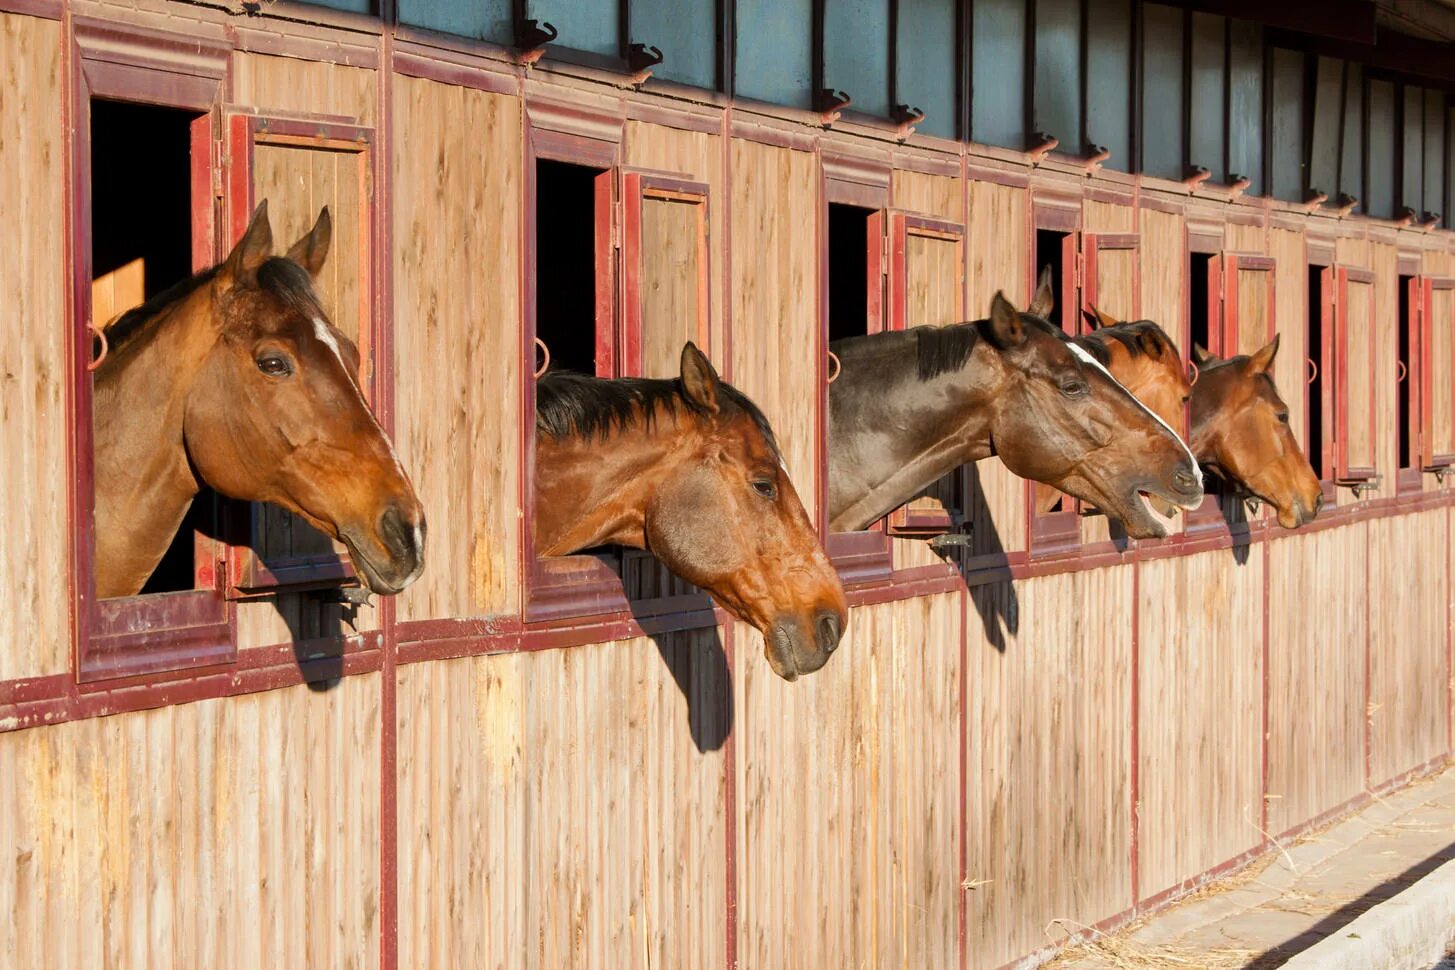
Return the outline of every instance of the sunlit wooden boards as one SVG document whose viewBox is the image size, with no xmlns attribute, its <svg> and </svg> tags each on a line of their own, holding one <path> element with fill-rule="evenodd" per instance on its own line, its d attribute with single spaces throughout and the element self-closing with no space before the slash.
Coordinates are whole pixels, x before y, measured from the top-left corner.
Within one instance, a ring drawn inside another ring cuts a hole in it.
<svg viewBox="0 0 1455 970">
<path fill-rule="evenodd" d="M 1364 786 L 1365 651 L 1367 630 L 1366 597 L 1367 524 L 1356 525 L 1271 541 L 1268 550 L 1269 643 L 1268 652 L 1268 831 L 1275 835 L 1332 810 L 1360 794 Z"/>
<path fill-rule="evenodd" d="M 0 773 L 11 796 L 0 816 L 0 841 L 7 853 L 0 879 L 0 951 L 7 966 L 86 970 L 102 966 L 159 968 L 374 967 L 378 963 L 380 744 L 379 675 L 346 678 L 323 691 L 300 686 L 0 735 Z"/>
<path fill-rule="evenodd" d="M 68 378 L 66 291 L 69 284 L 63 234 L 58 229 L 64 222 L 63 183 L 55 173 L 62 162 L 62 131 L 56 121 L 62 114 L 60 23 L 54 21 L 0 13 L 0 92 L 0 133 L 0 220 L 10 228 L 0 266 L 0 298 L 6 307 L 5 339 L 0 342 L 0 486 L 6 500 L 0 504 L 0 680 L 65 672 L 71 661 L 65 592 L 68 549 L 65 510 L 70 489 L 66 458 L 66 386 Z"/>
<path fill-rule="evenodd" d="M 1130 833 L 1130 741 L 1133 574 L 1129 566 L 974 588 L 967 611 L 965 829 L 968 861 L 965 882 L 967 952 L 971 968 L 996 968 L 1056 941 L 1067 933 L 1120 913 L 1131 906 Z"/>
<path fill-rule="evenodd" d="M 958 704 L 960 677 L 959 596 L 949 594 L 853 610 L 844 641 L 828 666 L 792 684 L 775 677 L 763 658 L 761 635 L 740 623 L 735 630 L 735 738 L 736 752 L 738 965 L 759 968 L 906 966 L 928 968 L 954 966 L 957 929 L 959 778 Z"/>
<path fill-rule="evenodd" d="M 395 445 L 429 516 L 428 570 L 398 599 L 401 620 L 511 613 L 519 609 L 518 403 L 520 399 L 519 292 L 521 161 L 519 102 L 512 98 L 398 75 L 394 80 L 395 155 L 391 162 L 394 198 L 394 300 L 396 396 Z"/>
<path fill-rule="evenodd" d="M 1369 523 L 1369 677 L 1367 715 L 1370 741 L 1370 783 L 1375 787 L 1427 762 L 1447 750 L 1447 703 L 1449 684 L 1447 649 L 1446 574 L 1438 565 L 1450 546 L 1445 510 L 1433 510 L 1410 516 L 1377 520 Z"/>
<path fill-rule="evenodd" d="M 1138 756 L 1139 880 L 1142 897 L 1153 896 L 1258 846 L 1263 841 L 1261 813 L 1264 567 L 1261 546 L 1218 550 L 1188 557 L 1151 561 L 1140 566 L 1138 608 L 1139 751 Z"/>
<path fill-rule="evenodd" d="M 731 187 L 733 382 L 764 411 L 773 427 L 789 473 L 811 518 L 816 515 L 816 496 L 808 484 L 816 480 L 817 442 L 815 407 L 804 405 L 820 396 L 817 227 L 819 201 L 816 158 L 808 153 L 739 140 L 732 145 L 732 183 Z"/>
<path fill-rule="evenodd" d="M 724 965 L 726 945 L 727 867 L 724 742 L 741 713 L 734 707 L 723 643 L 716 629 L 568 649 L 408 665 L 399 672 L 399 965 L 528 968 L 707 967 Z"/>
</svg>

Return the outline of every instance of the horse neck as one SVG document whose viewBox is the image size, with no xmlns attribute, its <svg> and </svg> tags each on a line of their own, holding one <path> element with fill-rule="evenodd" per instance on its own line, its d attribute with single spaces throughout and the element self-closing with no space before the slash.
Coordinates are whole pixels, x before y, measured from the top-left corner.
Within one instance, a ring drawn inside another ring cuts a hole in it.
<svg viewBox="0 0 1455 970">
<path fill-rule="evenodd" d="M 641 420 L 604 438 L 575 436 L 558 439 L 538 432 L 536 440 L 534 545 L 538 555 L 564 555 L 582 549 L 611 544 L 645 549 L 645 525 L 647 502 L 673 460 L 683 455 L 683 430 L 675 417 L 659 410 L 650 428 Z"/>
<path fill-rule="evenodd" d="M 97 594 L 102 597 L 133 594 L 140 589 L 168 548 L 199 486 L 190 466 L 183 441 L 183 421 L 193 380 L 215 343 L 217 334 L 202 311 L 212 289 L 206 285 L 163 311 L 140 332 L 115 351 L 106 365 L 98 371 L 93 393 L 93 433 Z"/>
<path fill-rule="evenodd" d="M 831 530 L 841 531 L 861 528 L 902 504 L 952 469 L 992 454 L 991 435 L 996 398 L 1004 382 L 1004 371 L 991 347 L 982 339 L 962 367 L 922 381 L 916 374 L 916 346 L 908 341 L 902 354 L 841 359 L 841 377 L 830 387 L 829 444 L 829 510 Z"/>
</svg>

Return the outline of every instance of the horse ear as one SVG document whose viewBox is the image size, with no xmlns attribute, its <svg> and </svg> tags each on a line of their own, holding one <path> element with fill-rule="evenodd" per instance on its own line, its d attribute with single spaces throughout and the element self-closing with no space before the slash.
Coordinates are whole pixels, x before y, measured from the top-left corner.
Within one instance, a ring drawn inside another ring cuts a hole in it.
<svg viewBox="0 0 1455 970">
<path fill-rule="evenodd" d="M 1089 309 L 1083 308 L 1082 315 L 1084 321 L 1090 330 L 1094 331 L 1099 329 L 1103 326 L 1103 322 L 1093 308 Z"/>
<path fill-rule="evenodd" d="M 1097 307 L 1093 305 L 1091 309 L 1097 318 L 1102 327 L 1114 326 L 1120 322 L 1114 317 L 1102 311 Z"/>
<path fill-rule="evenodd" d="M 1192 349 L 1192 357 L 1194 364 L 1203 365 L 1212 361 L 1215 359 L 1211 353 L 1199 344 L 1194 343 Z"/>
<path fill-rule="evenodd" d="M 1026 338 L 1020 314 L 1015 308 L 1003 295 L 1002 291 L 997 291 L 993 299 L 988 324 L 988 335 L 992 343 L 1000 349 L 1005 350 L 1021 345 Z"/>
<path fill-rule="evenodd" d="M 1052 287 L 1052 270 L 1049 264 L 1041 270 L 1036 291 L 1026 312 L 1031 315 L 1047 319 L 1054 308 L 1054 295 Z"/>
<path fill-rule="evenodd" d="M 1268 372 L 1277 353 L 1280 341 L 1280 334 L 1275 334 L 1274 338 L 1266 345 L 1260 349 L 1250 358 L 1249 367 L 1252 373 L 1264 373 Z"/>
<path fill-rule="evenodd" d="M 265 198 L 257 207 L 245 232 L 225 261 L 222 273 L 229 283 L 234 283 L 255 272 L 272 253 L 272 231 L 267 211 L 267 202 Z"/>
<path fill-rule="evenodd" d="M 287 254 L 288 258 L 300 264 L 312 277 L 317 278 L 323 266 L 329 251 L 331 239 L 331 218 L 328 207 L 324 206 L 311 230 L 291 247 Z"/>
<path fill-rule="evenodd" d="M 693 342 L 689 341 L 684 345 L 681 357 L 680 377 L 684 392 L 689 401 L 711 414 L 716 414 L 720 411 L 719 399 L 720 379 L 712 364 Z"/>
</svg>

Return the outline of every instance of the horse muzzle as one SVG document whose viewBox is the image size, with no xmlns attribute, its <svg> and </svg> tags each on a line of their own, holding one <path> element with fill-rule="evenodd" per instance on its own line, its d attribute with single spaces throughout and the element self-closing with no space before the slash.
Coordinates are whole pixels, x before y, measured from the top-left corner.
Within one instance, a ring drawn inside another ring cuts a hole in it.
<svg viewBox="0 0 1455 970">
<path fill-rule="evenodd" d="M 362 530 L 341 530 L 341 538 L 349 549 L 356 569 L 367 587 L 376 594 L 389 595 L 401 592 L 416 580 L 424 568 L 424 552 L 426 536 L 426 525 L 422 512 L 417 506 L 407 509 L 391 503 L 380 515 L 369 535 Z"/>
<path fill-rule="evenodd" d="M 782 617 L 765 634 L 765 655 L 774 672 L 787 681 L 794 681 L 802 674 L 814 672 L 822 667 L 837 648 L 845 627 L 845 616 L 836 609 L 820 609 L 810 617 Z"/>
</svg>

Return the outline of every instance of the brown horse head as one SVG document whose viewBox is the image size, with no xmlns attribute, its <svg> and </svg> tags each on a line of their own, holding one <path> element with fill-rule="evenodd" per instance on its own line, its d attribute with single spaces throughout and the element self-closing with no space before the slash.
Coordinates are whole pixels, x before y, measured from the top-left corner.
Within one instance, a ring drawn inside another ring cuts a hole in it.
<svg viewBox="0 0 1455 970">
<path fill-rule="evenodd" d="M 1093 354 L 1128 391 L 1171 427 L 1182 429 L 1192 387 L 1186 367 L 1175 345 L 1159 325 L 1150 319 L 1124 323 L 1093 307 L 1083 311 L 1083 317 L 1093 331 L 1075 338 L 1078 344 Z M 1173 507 L 1159 499 L 1153 503 L 1165 516 L 1173 513 Z"/>
<path fill-rule="evenodd" d="M 603 379 L 559 372 L 546 375 L 537 385 L 535 540 L 537 554 L 554 556 L 610 543 L 649 550 L 678 576 L 706 590 L 733 614 L 764 633 L 766 657 L 776 673 L 788 680 L 820 668 L 838 645 L 847 617 L 841 584 L 791 483 L 767 420 L 753 403 L 721 379 L 705 356 L 690 341 L 683 349 L 678 380 Z"/>
<path fill-rule="evenodd" d="M 830 512 L 834 529 L 863 528 L 957 465 L 995 454 L 1015 473 L 1089 501 L 1119 519 L 1132 537 L 1163 536 L 1166 531 L 1144 503 L 1143 494 L 1189 508 L 1202 502 L 1201 471 L 1178 434 L 1117 382 L 1099 361 L 1043 318 L 1019 311 L 997 292 L 988 319 L 972 323 L 844 339 L 831 345 L 841 363 L 840 377 L 830 388 Z M 1050 306 L 1049 282 L 1045 278 L 1032 307 Z"/>
<path fill-rule="evenodd" d="M 329 322 L 313 285 L 328 253 L 332 226 L 326 207 L 311 230 L 282 257 L 272 257 L 272 233 L 264 201 L 229 257 L 217 267 L 183 284 L 118 322 L 118 345 L 97 375 L 97 495 L 98 586 L 105 596 L 137 591 L 156 562 L 139 570 L 147 556 L 128 555 L 132 546 L 163 552 L 177 525 L 164 535 L 146 523 L 166 523 L 168 514 L 134 514 L 138 493 L 127 469 L 154 465 L 168 468 L 167 494 L 191 499 L 201 481 L 226 497 L 280 505 L 347 546 L 354 565 L 371 591 L 394 594 L 412 583 L 423 568 L 425 522 L 421 505 L 387 438 L 361 394 L 358 348 Z M 107 551 L 124 567 L 109 573 Z M 160 433 L 137 431 L 153 420 Z M 150 454 L 157 449 L 174 449 L 174 456 Z M 143 534 L 126 534 L 134 522 Z"/>
<path fill-rule="evenodd" d="M 1292 529 L 1314 520 L 1324 501 L 1321 485 L 1288 423 L 1288 409 L 1274 383 L 1270 369 L 1279 347 L 1279 336 L 1252 355 L 1221 360 L 1198 347 L 1193 352 L 1200 373 L 1192 393 L 1192 445 L 1201 463 L 1251 496 L 1274 507 L 1280 525 Z"/>
</svg>

